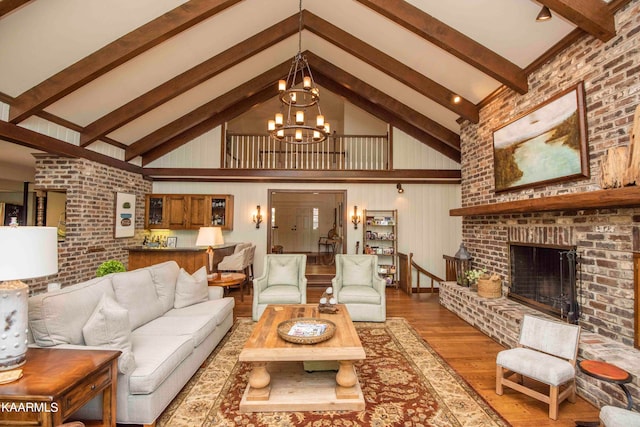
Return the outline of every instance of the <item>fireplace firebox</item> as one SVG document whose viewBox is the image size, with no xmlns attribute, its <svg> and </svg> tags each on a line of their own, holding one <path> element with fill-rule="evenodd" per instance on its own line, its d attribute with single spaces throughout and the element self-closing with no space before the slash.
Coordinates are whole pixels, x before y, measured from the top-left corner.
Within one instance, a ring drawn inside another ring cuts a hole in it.
<svg viewBox="0 0 640 427">
<path fill-rule="evenodd" d="M 510 243 L 509 247 L 510 261 L 510 274 L 509 297 L 531 307 L 566 320 L 571 323 L 577 323 L 580 313 L 577 295 L 577 288 L 578 284 L 577 275 L 580 263 L 575 247 Z"/>
</svg>

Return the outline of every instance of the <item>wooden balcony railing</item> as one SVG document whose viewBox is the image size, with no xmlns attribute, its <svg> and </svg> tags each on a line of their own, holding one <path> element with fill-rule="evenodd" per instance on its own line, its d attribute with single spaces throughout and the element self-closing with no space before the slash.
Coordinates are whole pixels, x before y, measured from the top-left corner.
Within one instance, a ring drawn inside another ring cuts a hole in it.
<svg viewBox="0 0 640 427">
<path fill-rule="evenodd" d="M 227 133 L 223 156 L 223 167 L 233 169 L 287 169 L 310 170 L 386 170 L 391 169 L 389 139 L 387 135 L 333 135 L 323 142 L 316 144 L 297 145 L 279 141 L 266 135 L 246 135 Z"/>
</svg>

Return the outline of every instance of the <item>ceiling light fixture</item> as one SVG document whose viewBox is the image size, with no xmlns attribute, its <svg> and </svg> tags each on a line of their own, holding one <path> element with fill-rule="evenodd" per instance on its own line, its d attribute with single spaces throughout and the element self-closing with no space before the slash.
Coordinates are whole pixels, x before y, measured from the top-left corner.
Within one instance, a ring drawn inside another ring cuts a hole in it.
<svg viewBox="0 0 640 427">
<path fill-rule="evenodd" d="M 537 16 L 536 19 L 537 22 L 541 22 L 549 20 L 553 17 L 550 10 L 547 6 L 543 6 L 541 10 Z"/>
<path fill-rule="evenodd" d="M 330 125 L 326 122 L 321 112 L 319 102 L 319 91 L 315 83 L 306 57 L 301 54 L 302 16 L 302 0 L 299 1 L 299 12 L 298 51 L 294 58 L 286 80 L 278 80 L 279 98 L 281 102 L 281 112 L 275 115 L 275 120 L 268 120 L 268 130 L 271 136 L 278 140 L 295 144 L 305 144 L 318 143 L 326 140 L 330 132 Z M 314 125 L 306 125 L 307 109 L 316 106 L 317 112 Z"/>
</svg>

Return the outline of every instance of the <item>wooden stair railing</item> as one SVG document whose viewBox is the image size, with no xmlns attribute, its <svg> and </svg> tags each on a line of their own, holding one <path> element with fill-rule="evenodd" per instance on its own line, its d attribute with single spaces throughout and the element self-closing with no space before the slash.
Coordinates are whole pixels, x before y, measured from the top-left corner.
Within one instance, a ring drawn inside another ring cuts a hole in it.
<svg viewBox="0 0 640 427">
<path fill-rule="evenodd" d="M 442 282 L 444 280 L 426 270 L 413 261 L 413 253 L 409 253 L 409 255 L 403 253 L 399 253 L 399 286 L 405 293 L 410 294 L 414 293 L 413 282 L 413 270 L 415 269 L 417 273 L 415 293 L 421 293 L 421 287 L 420 282 L 421 276 L 426 276 L 430 282 L 430 292 L 434 293 L 434 282 Z"/>
</svg>

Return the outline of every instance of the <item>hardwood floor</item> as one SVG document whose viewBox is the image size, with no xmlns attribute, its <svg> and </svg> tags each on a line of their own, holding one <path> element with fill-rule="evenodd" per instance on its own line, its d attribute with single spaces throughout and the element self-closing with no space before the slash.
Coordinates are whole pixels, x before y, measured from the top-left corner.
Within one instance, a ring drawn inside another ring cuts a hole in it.
<svg viewBox="0 0 640 427">
<path fill-rule="evenodd" d="M 487 401 L 510 423 L 515 427 L 541 427 L 545 426 L 564 427 L 575 426 L 575 420 L 594 421 L 598 419 L 599 410 L 580 397 L 575 404 L 564 402 L 560 407 L 558 421 L 548 419 L 548 405 L 507 388 L 502 396 L 495 395 L 495 360 L 497 354 L 503 347 L 462 320 L 451 312 L 439 305 L 438 294 L 425 293 L 408 295 L 397 289 L 387 288 L 387 317 L 404 317 L 437 352 Z M 238 290 L 232 290 L 230 296 L 235 296 L 236 304 L 233 314 L 237 317 L 251 317 L 252 297 L 244 297 L 244 303 L 240 301 Z M 309 287 L 307 299 L 309 303 L 317 301 L 325 288 L 321 287 Z"/>
</svg>

